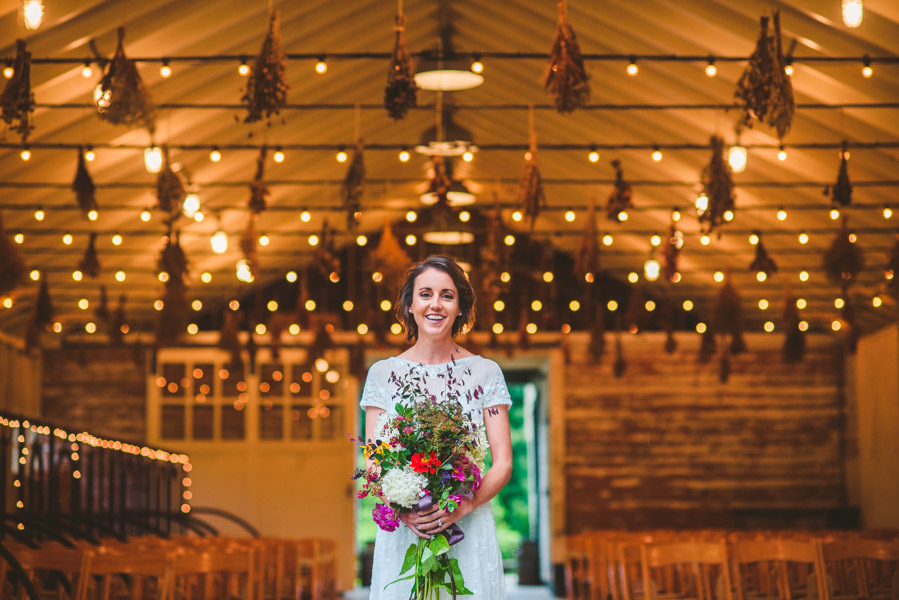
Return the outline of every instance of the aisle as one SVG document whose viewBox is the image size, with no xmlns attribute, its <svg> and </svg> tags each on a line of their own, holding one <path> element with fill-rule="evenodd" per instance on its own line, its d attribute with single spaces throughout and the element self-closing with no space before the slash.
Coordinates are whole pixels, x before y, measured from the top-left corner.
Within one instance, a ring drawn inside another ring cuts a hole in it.
<svg viewBox="0 0 899 600">
<path fill-rule="evenodd" d="M 516 575 L 509 575 L 506 580 L 507 590 L 506 600 L 550 600 L 554 598 L 549 588 L 545 586 L 517 586 L 518 579 Z M 351 600 L 368 600 L 369 596 L 369 588 L 359 588 L 342 594 L 344 599 Z"/>
</svg>

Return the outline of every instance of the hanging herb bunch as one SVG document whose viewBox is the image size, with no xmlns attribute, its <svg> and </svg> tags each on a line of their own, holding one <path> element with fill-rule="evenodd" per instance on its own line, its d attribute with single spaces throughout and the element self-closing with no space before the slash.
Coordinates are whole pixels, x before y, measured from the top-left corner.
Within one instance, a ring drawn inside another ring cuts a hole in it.
<svg viewBox="0 0 899 600">
<path fill-rule="evenodd" d="M 125 31 L 124 27 L 119 27 L 117 31 L 118 40 L 116 52 L 110 61 L 95 93 L 95 100 L 100 118 L 115 125 L 124 125 L 131 128 L 144 126 L 151 134 L 155 129 L 155 107 L 148 88 L 143 83 L 136 65 L 126 57 L 123 46 Z"/>
<path fill-rule="evenodd" d="M 34 95 L 31 90 L 30 77 L 31 53 L 26 50 L 26 44 L 24 40 L 18 39 L 16 43 L 16 56 L 13 68 L 13 75 L 8 81 L 0 97 L 0 115 L 7 126 L 14 127 L 15 131 L 20 134 L 22 143 L 25 143 L 30 132 L 33 128 L 33 121 L 32 114 L 35 109 Z"/>
<path fill-rule="evenodd" d="M 32 309 L 31 316 L 26 329 L 25 343 L 27 352 L 39 347 L 40 338 L 49 328 L 53 321 L 54 311 L 46 277 L 42 279 L 38 295 Z"/>
<path fill-rule="evenodd" d="M 333 228 L 329 226 L 328 220 L 324 220 L 319 236 L 319 242 L 316 248 L 313 264 L 317 267 L 322 276 L 330 279 L 333 273 L 342 273 L 341 261 L 335 249 L 334 232 Z"/>
<path fill-rule="evenodd" d="M 123 336 L 128 330 L 127 323 L 127 317 L 125 307 L 127 299 L 126 294 L 121 294 L 116 308 L 108 324 L 107 331 L 110 342 L 114 345 L 122 344 Z"/>
<path fill-rule="evenodd" d="M 756 255 L 749 267 L 749 271 L 757 273 L 764 273 L 765 278 L 769 277 L 778 270 L 775 262 L 770 256 L 764 246 L 759 232 L 754 232 L 758 239 L 756 246 Z"/>
<path fill-rule="evenodd" d="M 257 158 L 256 165 L 257 166 L 254 178 L 250 185 L 250 197 L 248 207 L 251 213 L 258 215 L 267 208 L 267 197 L 270 195 L 270 191 L 264 180 L 264 171 L 267 148 L 263 145 Z"/>
<path fill-rule="evenodd" d="M 417 87 L 414 80 L 414 68 L 411 56 L 407 47 L 405 36 L 405 17 L 402 13 L 402 1 L 400 4 L 395 26 L 396 36 L 395 44 L 385 89 L 384 104 L 389 116 L 395 120 L 403 119 L 410 108 L 414 108 L 417 104 Z"/>
<path fill-rule="evenodd" d="M 404 274 L 412 262 L 394 234 L 390 222 L 385 222 L 377 247 L 368 255 L 369 266 L 373 272 L 382 272 L 382 283 L 388 289 L 400 289 Z"/>
<path fill-rule="evenodd" d="M 546 199 L 538 164 L 537 139 L 535 128 L 535 118 L 533 104 L 529 108 L 529 150 L 525 156 L 525 168 L 518 185 L 516 201 L 530 225 L 530 231 L 533 232 L 539 212 L 546 205 Z"/>
<path fill-rule="evenodd" d="M 72 189 L 76 196 L 76 200 L 79 208 L 86 218 L 90 211 L 95 211 L 99 209 L 95 196 L 95 185 L 87 169 L 83 149 L 77 149 L 78 160 L 75 177 L 72 185 Z"/>
<path fill-rule="evenodd" d="M 556 110 L 561 114 L 569 113 L 586 104 L 590 97 L 590 88 L 584 62 L 578 41 L 567 17 L 567 0 L 559 0 L 558 5 L 559 15 L 557 28 L 550 54 L 550 60 L 544 76 L 544 88 L 552 97 Z"/>
<path fill-rule="evenodd" d="M 854 282 L 865 266 L 864 254 L 860 247 L 851 239 L 851 234 L 848 229 L 848 216 L 842 215 L 840 230 L 823 256 L 822 266 L 828 279 L 835 285 L 848 285 Z"/>
<path fill-rule="evenodd" d="M 99 277 L 101 268 L 96 247 L 97 233 L 92 232 L 89 238 L 89 242 L 84 254 L 78 266 L 78 270 L 82 272 L 86 276 L 95 279 Z"/>
<path fill-rule="evenodd" d="M 699 214 L 699 221 L 704 224 L 703 233 L 709 234 L 717 230 L 720 238 L 720 227 L 726 222 L 725 213 L 735 211 L 735 201 L 734 186 L 729 166 L 725 160 L 723 139 L 713 135 L 710 142 L 711 152 L 710 163 L 702 170 L 701 177 L 703 185 L 703 194 L 707 197 L 708 207 Z"/>
<path fill-rule="evenodd" d="M 179 218 L 182 212 L 182 205 L 186 193 L 184 184 L 181 178 L 171 167 L 168 147 L 163 145 L 164 165 L 157 177 L 156 190 L 158 210 L 164 214 L 164 222 L 169 226 Z"/>
<path fill-rule="evenodd" d="M 843 140 L 841 145 L 840 162 L 837 179 L 835 184 L 831 189 L 831 196 L 834 203 L 844 207 L 850 205 L 852 201 L 852 186 L 848 172 L 848 160 L 849 156 L 848 145 L 848 141 Z"/>
<path fill-rule="evenodd" d="M 246 227 L 239 241 L 240 248 L 248 267 L 251 277 L 255 278 L 259 271 L 258 244 L 258 237 L 255 226 L 258 216 L 255 212 L 250 211 L 248 215 Z"/>
<path fill-rule="evenodd" d="M 166 244 L 161 253 L 157 266 L 158 271 L 169 275 L 165 281 L 165 290 L 163 296 L 163 307 L 159 314 L 156 336 L 157 345 L 161 347 L 174 344 L 181 338 L 188 324 L 187 280 L 188 272 L 188 263 L 187 258 L 180 244 L 180 233 L 170 231 L 167 236 Z"/>
<path fill-rule="evenodd" d="M 361 204 L 364 193 L 364 186 L 366 173 L 364 161 L 364 145 L 360 138 L 356 144 L 353 156 L 344 179 L 341 191 L 342 195 L 343 207 L 346 213 L 347 226 L 350 231 L 354 231 L 359 222 Z"/>
<path fill-rule="evenodd" d="M 749 63 L 738 81 L 734 96 L 743 109 L 742 124 L 751 127 L 754 119 L 764 122 L 776 129 L 779 138 L 783 139 L 791 127 L 795 104 L 791 80 L 785 71 L 786 61 L 783 54 L 781 39 L 779 11 L 775 11 L 773 16 L 774 32 L 773 36 L 769 36 L 768 31 L 769 18 L 765 16 L 760 17 L 760 32 L 756 47 L 749 59 Z"/>
<path fill-rule="evenodd" d="M 591 194 L 584 229 L 576 251 L 574 268 L 579 281 L 587 281 L 588 278 L 593 279 L 600 273 L 600 245 L 598 239 L 598 231 L 596 221 L 596 197 Z"/>
<path fill-rule="evenodd" d="M 610 162 L 616 173 L 616 176 L 613 190 L 608 199 L 606 208 L 607 216 L 610 220 L 617 222 L 622 222 L 626 217 L 622 215 L 628 208 L 633 208 L 633 193 L 630 184 L 623 179 L 623 171 L 620 160 L 616 159 Z"/>
<path fill-rule="evenodd" d="M 782 359 L 785 364 L 794 364 L 800 362 L 804 355 L 806 342 L 804 333 L 799 327 L 801 319 L 796 299 L 789 288 L 785 291 L 785 296 L 782 317 L 783 326 L 786 332 L 782 349 Z"/>
<path fill-rule="evenodd" d="M 672 282 L 678 277 L 678 261 L 679 255 L 684 243 L 684 237 L 682 232 L 676 229 L 675 222 L 673 219 L 669 227 L 668 237 L 664 245 L 662 252 L 662 265 L 661 272 L 665 280 Z"/>
<path fill-rule="evenodd" d="M 4 231 L 2 213 L 0 213 L 0 295 L 12 293 L 24 280 L 27 270 L 26 265 L 17 245 L 9 235 Z"/>
<path fill-rule="evenodd" d="M 247 80 L 247 86 L 241 101 L 245 103 L 248 113 L 243 123 L 251 123 L 270 118 L 271 114 L 280 114 L 280 109 L 286 105 L 289 86 L 286 81 L 286 56 L 283 50 L 279 24 L 279 11 L 271 11 L 269 28 L 258 56 Z"/>
<path fill-rule="evenodd" d="M 887 280 L 887 290 L 899 301 L 899 235 L 896 235 L 896 242 L 893 246 L 889 256 L 885 272 Z"/>
<path fill-rule="evenodd" d="M 743 335 L 742 299 L 732 282 L 732 278 L 729 273 L 720 290 L 715 304 L 711 328 L 716 335 L 731 335 L 730 354 L 738 354 L 744 352 L 746 348 Z"/>
</svg>

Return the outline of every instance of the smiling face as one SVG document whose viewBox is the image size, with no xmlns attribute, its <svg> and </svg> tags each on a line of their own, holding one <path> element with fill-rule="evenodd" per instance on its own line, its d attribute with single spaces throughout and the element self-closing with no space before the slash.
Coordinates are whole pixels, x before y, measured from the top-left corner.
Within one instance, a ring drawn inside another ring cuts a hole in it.
<svg viewBox="0 0 899 600">
<path fill-rule="evenodd" d="M 458 290 L 449 274 L 438 269 L 428 268 L 417 276 L 414 283 L 412 301 L 410 309 L 418 329 L 418 337 L 444 337 L 451 338 L 453 323 L 460 313 L 460 303 Z"/>
</svg>

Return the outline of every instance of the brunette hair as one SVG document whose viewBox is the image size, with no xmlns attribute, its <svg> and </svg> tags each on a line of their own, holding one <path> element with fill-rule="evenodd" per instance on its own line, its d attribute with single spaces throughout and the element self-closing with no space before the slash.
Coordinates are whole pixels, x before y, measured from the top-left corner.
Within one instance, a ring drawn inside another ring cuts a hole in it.
<svg viewBox="0 0 899 600">
<path fill-rule="evenodd" d="M 407 270 L 403 283 L 398 292 L 396 315 L 398 321 L 404 325 L 407 341 L 417 340 L 418 328 L 413 316 L 409 311 L 413 300 L 415 280 L 420 274 L 429 269 L 441 270 L 449 275 L 459 294 L 460 315 L 454 319 L 451 332 L 454 337 L 466 326 L 471 327 L 475 320 L 475 310 L 476 296 L 473 288 L 463 270 L 452 257 L 440 255 L 431 255 Z"/>
</svg>

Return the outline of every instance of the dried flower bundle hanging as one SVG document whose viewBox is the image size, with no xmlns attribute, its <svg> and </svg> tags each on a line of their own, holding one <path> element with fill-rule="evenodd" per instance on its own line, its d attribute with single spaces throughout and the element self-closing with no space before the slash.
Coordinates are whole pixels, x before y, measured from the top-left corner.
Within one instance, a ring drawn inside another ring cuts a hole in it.
<svg viewBox="0 0 899 600">
<path fill-rule="evenodd" d="M 714 333 L 710 327 L 702 335 L 700 349 L 698 353 L 697 360 L 700 363 L 704 364 L 708 363 L 717 351 L 717 344 Z"/>
<path fill-rule="evenodd" d="M 164 165 L 157 177 L 156 187 L 157 207 L 164 215 L 165 222 L 170 225 L 180 217 L 182 211 L 183 201 L 186 193 L 184 184 L 180 176 L 172 170 L 170 163 L 168 146 L 163 146 Z"/>
<path fill-rule="evenodd" d="M 601 299 L 597 292 L 595 306 L 595 313 L 592 324 L 590 328 L 588 351 L 588 355 L 591 362 L 597 363 L 604 353 L 605 347 L 605 340 L 604 336 L 605 330 L 604 308 Z"/>
<path fill-rule="evenodd" d="M 255 230 L 255 224 L 258 217 L 251 211 L 247 217 L 247 224 L 239 242 L 240 248 L 249 269 L 250 275 L 254 278 L 258 275 L 259 271 L 258 244 L 258 236 Z"/>
<path fill-rule="evenodd" d="M 537 139 L 535 128 L 535 119 L 534 106 L 529 105 L 529 150 L 525 156 L 525 168 L 518 186 L 516 198 L 516 203 L 530 224 L 530 230 L 533 232 L 538 214 L 546 203 L 546 199 L 538 164 Z"/>
<path fill-rule="evenodd" d="M 899 301 L 899 235 L 897 235 L 897 240 L 891 250 L 886 267 L 885 272 L 887 283 L 887 290 Z"/>
<path fill-rule="evenodd" d="M 728 352 L 722 352 L 720 357 L 719 364 L 719 382 L 723 384 L 728 382 L 731 371 L 731 365 L 730 356 Z"/>
<path fill-rule="evenodd" d="M 180 245 L 180 232 L 173 232 L 170 230 L 166 238 L 166 242 L 156 266 L 159 273 L 166 273 L 168 277 L 167 281 L 177 280 L 185 284 L 188 276 L 188 261 L 185 253 Z"/>
<path fill-rule="evenodd" d="M 230 377 L 239 380 L 243 379 L 245 368 L 242 355 L 242 346 L 239 335 L 239 328 L 241 320 L 241 312 L 225 309 L 222 316 L 222 326 L 220 332 L 218 346 L 229 353 L 229 359 L 224 368 L 229 372 Z"/>
<path fill-rule="evenodd" d="M 734 186 L 729 166 L 725 159 L 723 138 L 712 136 L 710 143 L 712 154 L 709 164 L 702 170 L 701 177 L 703 185 L 703 192 L 708 199 L 708 206 L 699 216 L 699 221 L 704 224 L 704 233 L 709 234 L 717 230 L 720 238 L 720 232 L 718 228 L 726 222 L 724 216 L 726 212 L 735 210 L 735 201 Z"/>
<path fill-rule="evenodd" d="M 54 312 L 48 286 L 47 279 L 43 278 L 40 285 L 39 292 L 32 310 L 30 319 L 26 329 L 26 337 L 25 335 L 26 349 L 29 352 L 39 346 L 40 338 L 43 333 L 49 328 L 53 321 Z"/>
<path fill-rule="evenodd" d="M 794 364 L 800 362 L 804 355 L 806 342 L 804 333 L 799 327 L 801 320 L 799 310 L 796 303 L 796 299 L 788 288 L 785 294 L 784 305 L 782 315 L 782 320 L 783 326 L 786 332 L 782 349 L 782 359 L 785 364 Z"/>
<path fill-rule="evenodd" d="M 832 201 L 843 207 L 850 205 L 852 201 L 852 186 L 848 172 L 848 159 L 849 155 L 848 148 L 848 142 L 843 139 L 840 155 L 840 163 L 837 180 L 831 190 Z"/>
<path fill-rule="evenodd" d="M 744 113 L 742 119 L 746 125 L 751 125 L 752 119 L 763 120 L 766 116 L 773 83 L 774 59 L 775 50 L 773 41 L 768 34 L 769 17 L 763 15 L 760 19 L 760 31 L 755 50 L 750 56 L 748 64 L 738 82 L 734 95 L 739 104 L 743 107 Z"/>
<path fill-rule="evenodd" d="M 107 331 L 110 342 L 114 345 L 118 345 L 122 343 L 124 334 L 128 331 L 126 310 L 125 307 L 127 298 L 124 293 L 119 296 L 118 304 L 108 324 Z"/>
<path fill-rule="evenodd" d="M 600 270 L 600 246 L 598 240 L 598 231 L 596 221 L 596 198 L 591 193 L 584 230 L 576 252 L 574 270 L 580 281 L 585 281 L 588 275 L 597 276 Z"/>
<path fill-rule="evenodd" d="M 662 251 L 662 258 L 661 273 L 664 279 L 668 281 L 674 281 L 678 273 L 678 261 L 679 255 L 684 243 L 684 237 L 682 232 L 676 229 L 673 219 L 669 228 L 669 234 Z"/>
<path fill-rule="evenodd" d="M 841 227 L 830 246 L 824 254 L 822 262 L 822 266 L 828 279 L 835 285 L 848 285 L 854 282 L 863 269 L 865 264 L 864 253 L 858 245 L 850 240 L 850 233 L 848 229 L 848 216 L 843 215 L 841 219 Z"/>
<path fill-rule="evenodd" d="M 773 68 L 771 86 L 771 91 L 768 101 L 768 109 L 766 123 L 777 131 L 778 138 L 782 140 L 790 130 L 795 109 L 795 103 L 791 77 L 786 74 L 786 61 L 784 55 L 782 43 L 779 10 L 775 10 L 772 17 L 774 33 L 773 41 L 774 47 L 772 58 Z"/>
<path fill-rule="evenodd" d="M 353 156 L 344 179 L 341 191 L 344 211 L 346 212 L 347 226 L 350 231 L 354 231 L 358 224 L 366 174 L 364 160 L 364 145 L 361 140 L 357 140 Z"/>
<path fill-rule="evenodd" d="M 31 53 L 26 50 L 26 44 L 24 40 L 16 39 L 16 55 L 13 75 L 8 81 L 0 97 L 0 115 L 8 127 L 14 127 L 15 131 L 20 134 L 22 143 L 25 143 L 30 132 L 33 128 L 33 119 L 32 114 L 35 109 L 34 95 L 31 90 L 30 77 Z"/>
<path fill-rule="evenodd" d="M 332 278 L 334 273 L 342 273 L 341 260 L 335 248 L 335 241 L 334 229 L 330 227 L 328 221 L 324 220 L 322 228 L 319 237 L 320 241 L 316 248 L 313 265 L 319 270 L 323 277 Z"/>
<path fill-rule="evenodd" d="M 96 246 L 97 233 L 90 233 L 88 246 L 77 268 L 86 276 L 91 278 L 95 278 L 99 277 L 101 266 L 98 257 Z"/>
<path fill-rule="evenodd" d="M 256 165 L 257 165 L 255 176 L 253 181 L 250 185 L 250 198 L 248 203 L 248 207 L 251 212 L 258 215 L 267 208 L 267 198 L 270 194 L 270 191 L 264 180 L 264 176 L 265 160 L 267 152 L 267 148 L 263 145 L 258 156 Z"/>
<path fill-rule="evenodd" d="M 116 52 L 108 65 L 95 94 L 95 98 L 100 118 L 115 125 L 125 125 L 131 128 L 144 127 L 152 133 L 155 129 L 155 108 L 149 90 L 142 81 L 136 65 L 126 57 L 123 46 L 125 31 L 124 27 L 119 27 L 117 31 L 118 40 Z"/>
<path fill-rule="evenodd" d="M 732 278 L 729 273 L 719 292 L 714 309 L 711 328 L 716 335 L 724 335 L 729 334 L 731 337 L 730 354 L 738 354 L 745 351 L 746 347 L 742 336 L 743 332 L 742 301 L 741 296 L 732 283 Z"/>
<path fill-rule="evenodd" d="M 90 211 L 95 211 L 99 209 L 95 196 L 95 185 L 87 169 L 83 149 L 77 149 L 78 161 L 75 177 L 72 185 L 72 189 L 76 196 L 77 204 L 85 218 Z"/>
<path fill-rule="evenodd" d="M 767 252 L 762 241 L 760 233 L 756 232 L 758 239 L 756 246 L 756 254 L 755 258 L 749 267 L 749 271 L 757 273 L 764 273 L 767 278 L 778 271 L 776 264 Z"/>
<path fill-rule="evenodd" d="M 165 284 L 165 290 L 162 298 L 163 306 L 159 313 L 157 324 L 156 337 L 157 347 L 175 345 L 183 336 L 188 324 L 188 313 L 187 286 L 182 278 L 170 277 Z"/>
<path fill-rule="evenodd" d="M 411 56 L 408 50 L 405 37 L 405 17 L 402 13 L 400 4 L 400 10 L 397 15 L 395 27 L 396 39 L 384 95 L 384 104 L 389 116 L 395 120 L 403 119 L 410 108 L 414 108 L 417 103 L 417 87 L 414 80 L 414 68 Z"/>
<path fill-rule="evenodd" d="M 100 286 L 100 299 L 96 308 L 95 309 L 94 314 L 97 319 L 102 322 L 106 322 L 110 319 L 111 315 L 109 308 L 108 297 L 107 291 L 105 286 Z"/>
<path fill-rule="evenodd" d="M 607 216 L 610 220 L 620 222 L 624 220 L 622 213 L 629 208 L 633 208 L 632 198 L 633 194 L 630 184 L 625 181 L 623 177 L 623 171 L 620 160 L 616 159 L 610 162 L 616 173 L 614 188 L 608 199 L 606 208 Z"/>
<path fill-rule="evenodd" d="M 399 289 L 402 283 L 405 272 L 412 262 L 398 241 L 389 222 L 385 222 L 378 245 L 369 255 L 369 265 L 372 271 L 382 272 L 383 284 L 389 289 Z"/>
<path fill-rule="evenodd" d="M 248 78 L 246 90 L 241 100 L 246 105 L 248 113 L 243 122 L 250 123 L 269 118 L 273 114 L 278 114 L 287 102 L 287 92 L 289 88 L 286 79 L 286 56 L 283 50 L 279 28 L 279 11 L 271 11 L 268 31 L 259 54 Z"/>
<path fill-rule="evenodd" d="M 0 295 L 12 293 L 24 280 L 27 270 L 26 265 L 17 245 L 4 231 L 2 213 L 0 213 Z"/>
<path fill-rule="evenodd" d="M 623 351 L 620 331 L 618 331 L 616 335 L 616 357 L 613 366 L 613 373 L 615 378 L 622 378 L 627 369 L 627 364 L 623 355 Z"/>
<path fill-rule="evenodd" d="M 544 88 L 552 97 L 557 111 L 561 113 L 569 113 L 587 103 L 590 97 L 590 88 L 584 62 L 579 45 L 574 32 L 567 19 L 567 0 L 560 0 L 558 4 L 559 16 L 557 28 L 550 54 L 550 60 L 544 76 Z"/>
<path fill-rule="evenodd" d="M 659 314 L 659 318 L 666 335 L 666 341 L 664 347 L 666 353 L 671 354 L 675 352 L 677 348 L 677 341 L 674 336 L 674 332 L 676 328 L 676 312 L 672 303 L 669 299 L 661 303 Z"/>
</svg>

